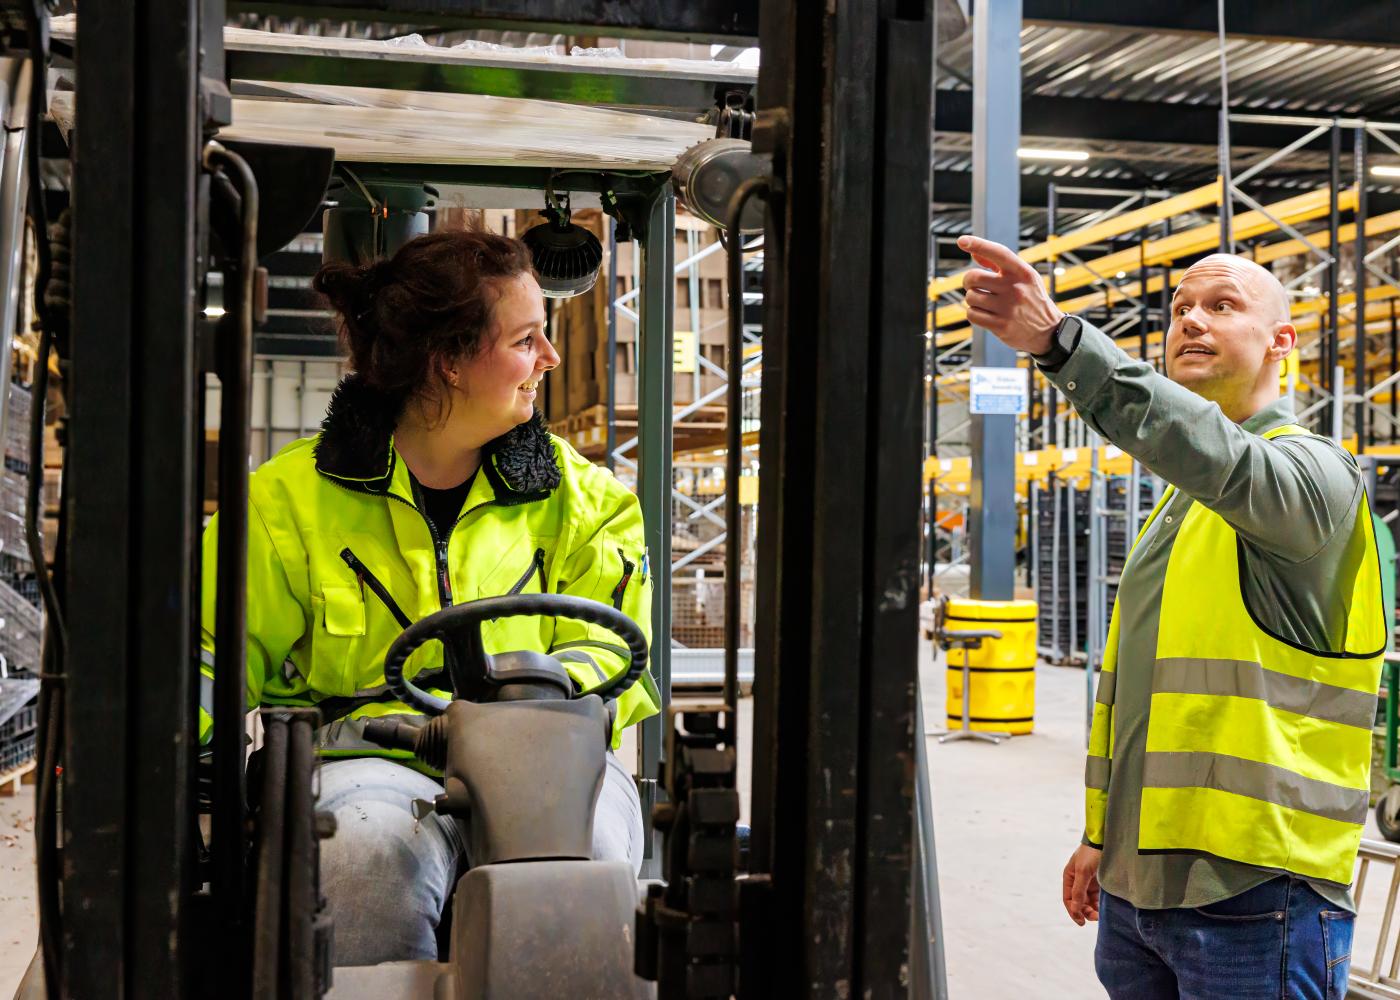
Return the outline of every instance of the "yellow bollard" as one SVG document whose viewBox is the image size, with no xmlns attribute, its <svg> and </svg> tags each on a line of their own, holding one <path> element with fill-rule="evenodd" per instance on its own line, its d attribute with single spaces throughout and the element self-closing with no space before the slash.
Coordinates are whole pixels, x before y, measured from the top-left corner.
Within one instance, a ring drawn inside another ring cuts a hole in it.
<svg viewBox="0 0 1400 1000">
<path fill-rule="evenodd" d="M 970 684 L 969 727 L 975 731 L 1027 734 L 1033 729 L 1037 635 L 1037 603 L 1029 600 L 1003 601 L 984 601 L 961 598 L 949 598 L 944 628 L 951 633 L 961 630 L 1000 630 L 1002 639 L 984 639 L 979 648 L 968 651 L 954 648 L 947 653 L 947 720 L 950 731 L 962 726 L 963 668 L 966 655 Z"/>
</svg>

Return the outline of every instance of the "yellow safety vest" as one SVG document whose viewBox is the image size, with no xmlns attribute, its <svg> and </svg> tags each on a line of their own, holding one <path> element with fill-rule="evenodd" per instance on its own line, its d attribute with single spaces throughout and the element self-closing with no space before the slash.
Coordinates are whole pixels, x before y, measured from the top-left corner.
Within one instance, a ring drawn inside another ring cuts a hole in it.
<svg viewBox="0 0 1400 1000">
<path fill-rule="evenodd" d="M 1188 508 L 1171 551 L 1162 596 L 1142 781 L 1139 852 L 1197 852 L 1349 886 L 1367 810 L 1375 702 L 1386 638 L 1379 562 L 1369 504 L 1364 492 L 1355 522 L 1356 571 L 1339 596 L 1347 613 L 1344 648 L 1338 652 L 1310 650 L 1268 632 L 1247 605 L 1242 591 L 1241 540 L 1224 519 L 1198 503 Z M 1114 731 L 1113 709 L 1120 621 L 1115 602 L 1094 710 L 1086 770 L 1086 837 L 1102 846 Z M 1295 424 L 1265 432 L 1265 438 L 1309 432 Z M 1147 522 L 1152 523 L 1175 490 L 1168 490 Z"/>
</svg>

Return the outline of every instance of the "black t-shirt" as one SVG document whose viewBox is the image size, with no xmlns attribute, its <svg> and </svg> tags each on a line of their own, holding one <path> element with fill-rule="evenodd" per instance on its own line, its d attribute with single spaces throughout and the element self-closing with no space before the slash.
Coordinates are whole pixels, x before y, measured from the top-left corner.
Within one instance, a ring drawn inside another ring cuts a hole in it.
<svg viewBox="0 0 1400 1000">
<path fill-rule="evenodd" d="M 475 477 L 475 473 L 457 486 L 443 489 L 429 488 L 415 481 L 422 511 L 432 524 L 437 538 L 444 539 L 448 536 L 457 518 L 460 514 Z"/>
</svg>

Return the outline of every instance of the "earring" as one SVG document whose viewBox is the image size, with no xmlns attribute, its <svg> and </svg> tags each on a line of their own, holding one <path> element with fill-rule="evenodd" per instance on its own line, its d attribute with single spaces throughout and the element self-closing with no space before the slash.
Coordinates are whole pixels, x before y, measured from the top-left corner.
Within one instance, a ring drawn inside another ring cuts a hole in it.
<svg viewBox="0 0 1400 1000">
<path fill-rule="evenodd" d="M 459 387 L 459 376 L 457 371 L 453 370 L 450 374 L 450 380 L 451 384 L 454 388 Z"/>
</svg>

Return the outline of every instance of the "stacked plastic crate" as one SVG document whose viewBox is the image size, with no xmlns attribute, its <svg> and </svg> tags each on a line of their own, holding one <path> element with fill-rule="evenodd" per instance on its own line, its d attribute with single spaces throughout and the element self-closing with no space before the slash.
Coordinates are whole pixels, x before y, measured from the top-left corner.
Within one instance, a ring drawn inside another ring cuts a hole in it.
<svg viewBox="0 0 1400 1000">
<path fill-rule="evenodd" d="M 26 764 L 34 757 L 34 702 L 37 695 L 40 647 L 43 628 L 36 578 L 25 535 L 25 505 L 30 469 L 28 463 L 29 439 L 30 393 L 19 385 L 9 385 L 8 390 L 3 466 L 0 472 L 0 777 Z"/>
<path fill-rule="evenodd" d="M 1064 664 L 1083 659 L 1088 641 L 1089 563 L 1091 526 L 1087 482 L 1065 482 L 1052 477 L 1045 486 L 1032 485 L 1035 514 L 1035 577 L 1038 606 L 1040 654 L 1051 662 Z M 1108 515 L 1101 515 L 1105 544 L 1106 610 L 1112 608 L 1130 540 L 1154 505 L 1153 480 L 1145 475 L 1138 478 L 1137 524 L 1129 526 L 1131 477 L 1106 476 L 1104 494 Z"/>
<path fill-rule="evenodd" d="M 1052 477 L 1045 486 L 1031 485 L 1036 515 L 1034 556 L 1040 654 L 1052 663 L 1066 664 L 1083 655 L 1087 632 L 1088 542 L 1088 493 L 1074 484 Z"/>
<path fill-rule="evenodd" d="M 34 678 L 0 678 L 0 778 L 10 775 L 34 759 L 37 718 L 36 701 L 40 682 Z"/>
</svg>

